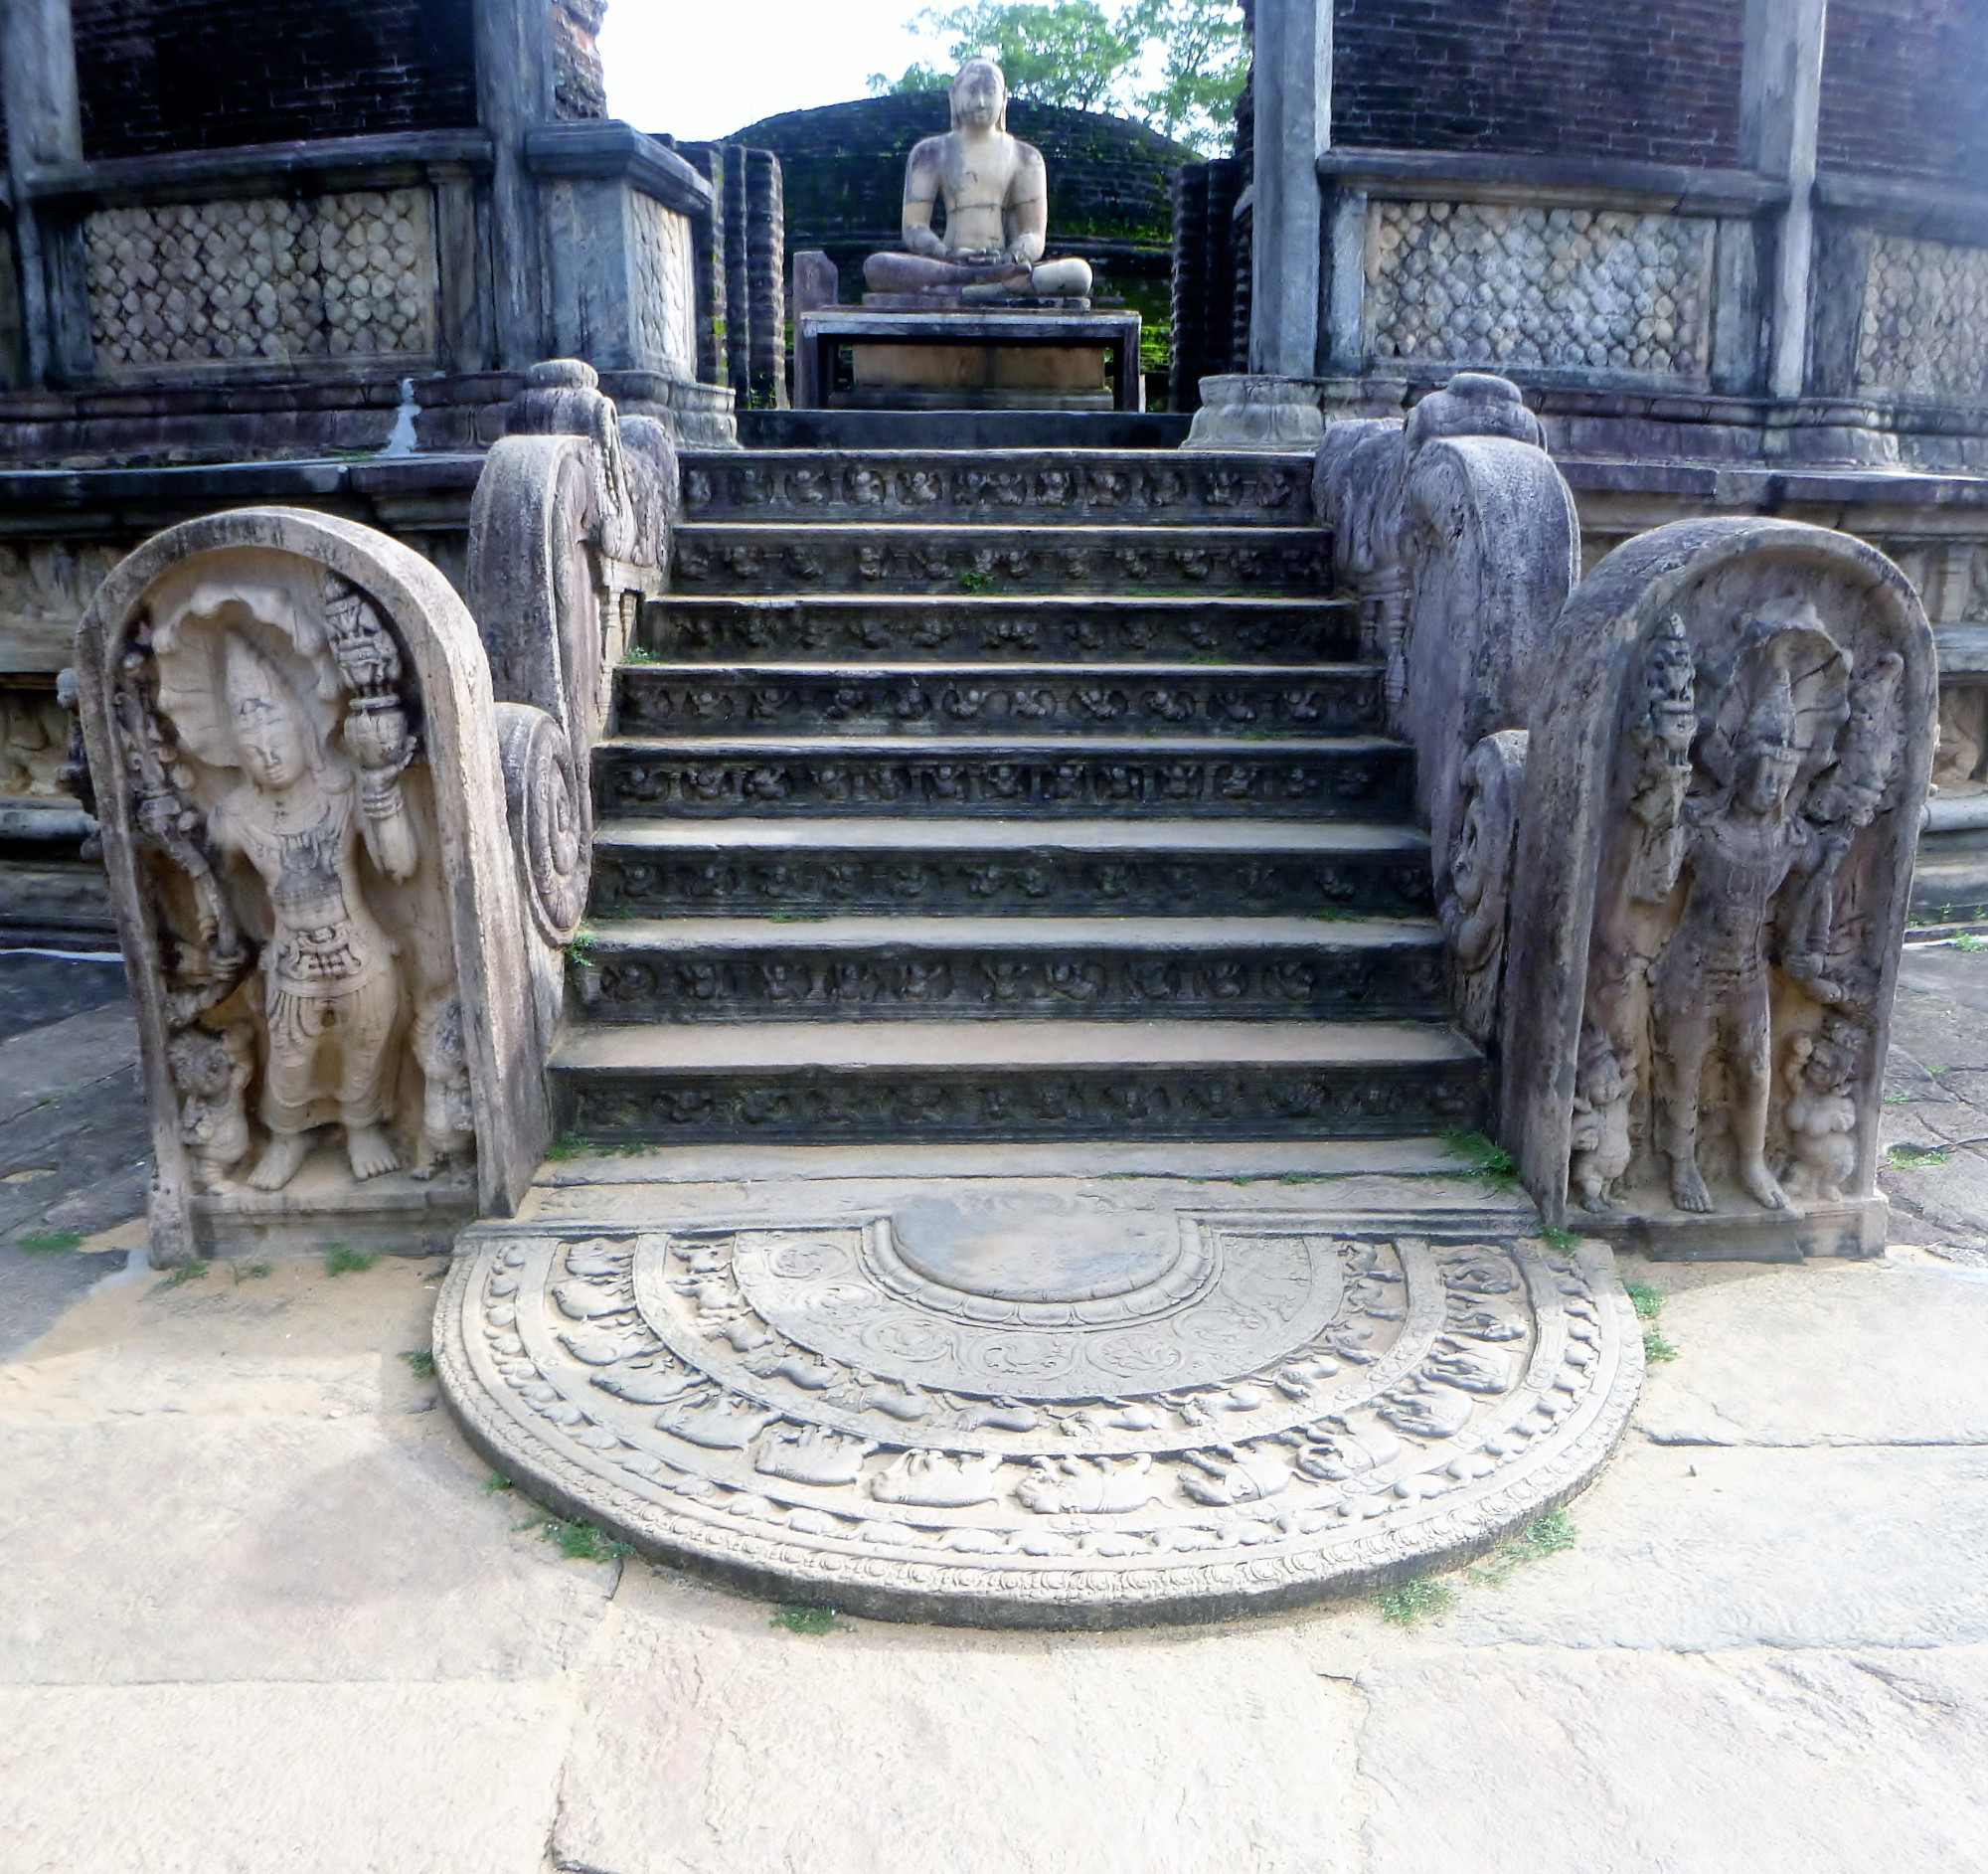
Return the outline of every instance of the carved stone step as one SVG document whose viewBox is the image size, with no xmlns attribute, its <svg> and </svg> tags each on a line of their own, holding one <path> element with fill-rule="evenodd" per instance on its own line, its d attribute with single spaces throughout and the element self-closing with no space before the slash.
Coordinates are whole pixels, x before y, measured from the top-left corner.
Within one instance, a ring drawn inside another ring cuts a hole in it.
<svg viewBox="0 0 1988 1874">
<path fill-rule="evenodd" d="M 884 819 L 822 818 L 807 820 L 722 819 L 605 821 L 596 828 L 591 906 L 595 918 L 763 916 L 778 913 L 911 913 L 936 915 L 1057 912 L 1169 918 L 1220 908 L 1235 915 L 1305 914 L 1326 910 L 1382 916 L 1425 916 L 1432 908 L 1427 838 L 1412 827 L 1359 821 L 1281 822 Z"/>
<path fill-rule="evenodd" d="M 691 593 L 778 593 L 796 590 L 867 593 L 1131 593 L 1328 594 L 1332 583 L 1332 536 L 1321 527 L 969 526 L 710 523 L 684 525 L 677 531 L 674 585 Z"/>
<path fill-rule="evenodd" d="M 682 457 L 684 513 L 686 520 L 981 522 L 1043 524 L 1303 523 L 1310 518 L 1310 462 L 1253 455 L 1142 450 L 752 450 L 687 453 Z"/>
<path fill-rule="evenodd" d="M 1378 666 L 1351 664 L 1223 669 L 1157 664 L 979 665 L 918 663 L 889 666 L 798 664 L 722 665 L 625 665 L 615 673 L 619 726 L 624 733 L 717 734 L 856 732 L 999 735 L 1059 730 L 1175 735 L 1343 735 L 1382 727 L 1382 671 Z"/>
<path fill-rule="evenodd" d="M 1367 736 L 1246 742 L 1201 738 L 1012 738 L 1001 742 L 935 737 L 785 737 L 753 741 L 618 738 L 595 749 L 593 774 L 598 818 L 621 814 L 918 814 L 1092 816 L 1103 814 L 1252 817 L 1405 817 L 1410 804 L 1410 752 L 1402 744 Z"/>
<path fill-rule="evenodd" d="M 1483 1059 L 1450 1028 L 1439 1024 L 1365 1022 L 894 1022 L 600 1026 L 578 1028 L 564 1040 L 552 1063 L 558 1117 L 564 1129 L 597 1143 L 768 1141 L 1291 1138 L 1404 1136 L 1482 1124 L 1487 1090 Z"/>
<path fill-rule="evenodd" d="M 1299 918 L 844 918 L 797 924 L 757 920 L 633 921 L 602 926 L 569 973 L 581 1011 L 593 1021 L 859 1020 L 957 1017 L 973 1019 L 1439 1019 L 1446 1011 L 1440 929 L 1428 920 L 1316 921 Z"/>
<path fill-rule="evenodd" d="M 706 656 L 722 662 L 804 658 L 869 659 L 920 658 L 1054 660 L 1061 659 L 1301 663 L 1355 658 L 1359 639 L 1357 608 L 1351 600 L 1326 596 L 1276 597 L 1099 596 L 1086 598 L 1015 596 L 851 596 L 827 594 L 709 596 L 675 593 L 644 606 L 640 641 L 649 651 L 677 662 Z"/>
</svg>

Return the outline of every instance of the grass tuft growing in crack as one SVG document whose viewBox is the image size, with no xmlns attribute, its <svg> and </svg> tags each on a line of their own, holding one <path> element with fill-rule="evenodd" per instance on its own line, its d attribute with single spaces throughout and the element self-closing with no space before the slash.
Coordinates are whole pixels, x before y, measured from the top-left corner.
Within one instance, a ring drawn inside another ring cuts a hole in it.
<svg viewBox="0 0 1988 1874">
<path fill-rule="evenodd" d="M 246 1265 L 231 1261 L 228 1266 L 235 1284 L 239 1286 L 245 1279 L 257 1279 L 269 1278 L 273 1272 L 273 1264 L 265 1261 Z"/>
<path fill-rule="evenodd" d="M 805 1636 L 820 1636 L 846 1628 L 841 1628 L 836 1611 L 831 1607 L 794 1604 L 782 1604 L 773 1611 L 769 1623 L 792 1633 Z"/>
<path fill-rule="evenodd" d="M 1652 1327 L 1643 1332 L 1643 1344 L 1646 1361 L 1653 1364 L 1673 1360 L 1678 1357 L 1678 1350 L 1659 1329 Z"/>
<path fill-rule="evenodd" d="M 1502 1541 L 1485 1562 L 1469 1570 L 1470 1580 L 1489 1586 L 1500 1586 L 1514 1572 L 1527 1564 L 1572 1548 L 1577 1539 L 1575 1527 L 1563 1509 L 1556 1508 L 1525 1524 L 1518 1534 Z"/>
<path fill-rule="evenodd" d="M 1464 1160 L 1494 1191 L 1507 1192 L 1517 1189 L 1516 1167 L 1510 1153 L 1482 1132 L 1465 1131 L 1455 1127 L 1446 1127 L 1443 1133 L 1444 1146 L 1454 1155 Z"/>
<path fill-rule="evenodd" d="M 580 1519 L 547 1519 L 540 1528 L 546 1539 L 556 1544 L 565 1559 L 603 1563 L 619 1560 L 632 1552 L 629 1543 L 611 1537 L 591 1523 Z"/>
<path fill-rule="evenodd" d="M 1538 1235 L 1548 1248 L 1562 1255 L 1570 1255 L 1577 1249 L 1582 1239 L 1579 1232 L 1544 1225 Z"/>
<path fill-rule="evenodd" d="M 413 1377 L 418 1380 L 432 1379 L 435 1375 L 435 1360 L 431 1350 L 418 1349 L 402 1351 L 399 1357 L 408 1364 Z"/>
<path fill-rule="evenodd" d="M 486 1478 L 482 1486 L 486 1493 L 492 1494 L 509 1491 L 513 1488 L 512 1480 L 498 1472 L 493 1471 Z"/>
<path fill-rule="evenodd" d="M 1663 1294 L 1648 1283 L 1635 1278 L 1625 1278 L 1622 1284 L 1639 1319 L 1654 1320 L 1661 1313 L 1665 1299 Z"/>
<path fill-rule="evenodd" d="M 1447 1611 L 1455 1600 L 1455 1589 L 1447 1583 L 1423 1578 L 1418 1578 L 1378 1591 L 1373 1600 L 1383 1618 L 1398 1625 L 1408 1626 Z"/>
<path fill-rule="evenodd" d="M 68 1253 L 80 1247 L 84 1240 L 83 1234 L 73 1231 L 64 1230 L 27 1233 L 15 1238 L 15 1246 L 24 1253 L 48 1255 Z"/>
<path fill-rule="evenodd" d="M 1952 1149 L 1948 1146 L 1930 1146 L 1913 1143 L 1903 1143 L 1892 1146 L 1887 1162 L 1891 1168 L 1918 1168 L 1944 1166 L 1949 1162 Z"/>
<path fill-rule="evenodd" d="M 362 1273 L 373 1268 L 380 1260 L 376 1253 L 356 1251 L 340 1244 L 325 1245 L 323 1253 L 324 1268 L 328 1276 L 335 1277 L 348 1273 Z"/>
<path fill-rule="evenodd" d="M 210 1272 L 211 1262 L 207 1259 L 193 1259 L 174 1268 L 159 1285 L 160 1291 L 176 1288 L 191 1281 L 205 1278 Z"/>
</svg>

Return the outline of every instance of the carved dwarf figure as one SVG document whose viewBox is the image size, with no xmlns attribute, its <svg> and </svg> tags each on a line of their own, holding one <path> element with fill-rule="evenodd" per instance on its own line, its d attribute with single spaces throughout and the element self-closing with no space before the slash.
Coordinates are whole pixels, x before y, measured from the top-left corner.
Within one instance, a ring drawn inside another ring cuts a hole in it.
<svg viewBox="0 0 1988 1874">
<path fill-rule="evenodd" d="M 1006 128 L 1007 85 L 998 64 L 983 56 L 963 64 L 949 90 L 950 130 L 915 144 L 908 164 L 901 226 L 905 252 L 874 254 L 864 264 L 865 284 L 873 291 L 885 293 L 956 292 L 968 300 L 994 300 L 1017 295 L 1081 297 L 1089 292 L 1092 271 L 1082 259 L 1043 260 L 1049 208 L 1046 168 L 1040 149 L 1011 135 Z M 943 240 L 930 227 L 935 200 L 945 204 L 946 228 Z"/>
<path fill-rule="evenodd" d="M 1589 1028 L 1583 1035 L 1573 1107 L 1570 1180 L 1585 1210 L 1599 1214 L 1610 1209 L 1617 1183 L 1631 1164 L 1630 1087 L 1614 1049 L 1602 1034 Z"/>
<path fill-rule="evenodd" d="M 320 745 L 299 702 L 279 672 L 243 636 L 231 633 L 226 648 L 226 714 L 245 780 L 215 806 L 209 826 L 216 847 L 246 857 L 267 887 L 272 933 L 262 954 L 268 1046 L 260 1115 L 271 1136 L 248 1180 L 253 1189 L 273 1191 L 289 1182 L 306 1157 L 315 1108 L 329 1096 L 343 1124 L 351 1170 L 361 1180 L 396 1169 L 401 1158 L 386 1128 L 392 1105 L 392 1045 L 402 990 L 393 945 L 368 907 L 360 882 L 356 853 L 362 836 L 374 864 L 396 880 L 412 874 L 414 855 L 396 777 L 368 769 L 363 787 L 353 767 Z"/>
<path fill-rule="evenodd" d="M 1818 1034 L 1793 1037 L 1782 1073 L 1787 1096 L 1782 1114 L 1790 1147 L 1781 1174 L 1791 1197 L 1839 1200 L 1856 1172 L 1857 1107 L 1849 1087 L 1857 1072 L 1862 1039 L 1855 1025 L 1832 1015 Z"/>
<path fill-rule="evenodd" d="M 468 1162 L 474 1140 L 471 1092 L 460 1001 L 454 996 L 415 1018 L 412 1049 L 424 1077 L 422 1122 L 414 1178 L 424 1181 L 449 1168 Z"/>
<path fill-rule="evenodd" d="M 1679 870 L 1690 877 L 1679 921 L 1651 972 L 1658 1145 L 1670 1165 L 1672 1199 L 1678 1209 L 1705 1213 L 1714 1207 L 1696 1157 L 1703 1070 L 1716 1043 L 1722 1050 L 1730 1081 L 1732 1132 L 1741 1187 L 1764 1208 L 1783 1209 L 1787 1199 L 1765 1164 L 1771 1037 L 1765 942 L 1771 905 L 1807 844 L 1807 829 L 1788 815 L 1789 796 L 1802 759 L 1787 669 L 1774 659 L 1739 732 L 1731 782 L 1715 795 L 1684 805 Z"/>
<path fill-rule="evenodd" d="M 240 1021 L 221 1033 L 197 1025 L 175 1033 L 168 1046 L 169 1070 L 182 1096 L 182 1138 L 190 1146 L 195 1176 L 207 1191 L 229 1189 L 231 1171 L 249 1151 L 251 1140 L 244 1097 L 252 1077 L 253 1032 L 249 1024 Z"/>
</svg>

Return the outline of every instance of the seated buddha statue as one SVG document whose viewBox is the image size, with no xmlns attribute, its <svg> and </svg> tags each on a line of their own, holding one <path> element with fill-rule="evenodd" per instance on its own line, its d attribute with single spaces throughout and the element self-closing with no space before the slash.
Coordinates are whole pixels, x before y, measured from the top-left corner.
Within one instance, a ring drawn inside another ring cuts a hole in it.
<svg viewBox="0 0 1988 1874">
<path fill-rule="evenodd" d="M 1079 297 L 1089 293 L 1092 269 L 1080 258 L 1043 259 L 1047 227 L 1047 173 L 1040 149 L 1011 135 L 1006 128 L 1007 87 L 1001 70 L 991 58 L 968 59 L 949 87 L 950 131 L 917 142 L 908 161 L 902 221 L 904 251 L 875 254 L 864 264 L 865 285 L 873 292 L 898 294 L 940 293 L 980 302 L 1017 296 Z M 945 204 L 945 232 L 942 241 L 931 226 L 935 200 Z"/>
</svg>

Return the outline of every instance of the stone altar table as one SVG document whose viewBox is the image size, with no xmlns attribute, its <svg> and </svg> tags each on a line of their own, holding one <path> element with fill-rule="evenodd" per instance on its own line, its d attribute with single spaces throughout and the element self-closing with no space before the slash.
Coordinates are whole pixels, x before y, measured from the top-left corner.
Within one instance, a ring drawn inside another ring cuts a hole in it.
<svg viewBox="0 0 1988 1874">
<path fill-rule="evenodd" d="M 810 381 L 822 408 L 1136 410 L 1143 409 L 1143 382 L 1139 368 L 1140 317 L 1136 312 L 1081 310 L 936 310 L 831 306 L 802 312 L 796 320 L 796 352 L 808 351 L 815 366 Z M 836 353 L 845 345 L 853 350 L 854 389 L 834 391 Z"/>
</svg>

